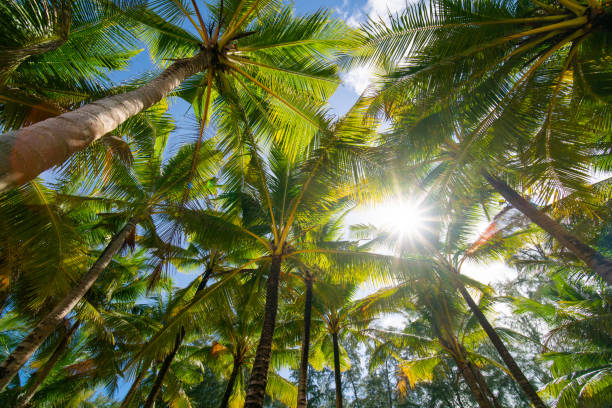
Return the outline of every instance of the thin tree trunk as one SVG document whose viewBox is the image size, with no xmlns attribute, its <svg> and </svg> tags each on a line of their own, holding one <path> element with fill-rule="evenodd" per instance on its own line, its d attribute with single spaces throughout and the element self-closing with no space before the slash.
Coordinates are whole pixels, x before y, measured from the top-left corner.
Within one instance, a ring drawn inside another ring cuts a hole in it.
<svg viewBox="0 0 612 408">
<path fill-rule="evenodd" d="M 499 336 L 486 317 L 479 308 L 462 283 L 456 280 L 456 286 L 484 330 L 496 349 L 498 353 L 508 368 L 514 379 L 520 387 L 534 407 L 539 408 L 547 408 L 538 395 L 536 391 L 527 379 L 512 356 L 507 349 Z"/>
<path fill-rule="evenodd" d="M 356 385 L 354 381 L 353 374 L 352 376 L 351 370 L 348 370 L 349 382 L 350 380 L 354 393 L 355 400 L 353 404 L 356 408 L 359 408 L 360 404 L 360 401 Z"/>
<path fill-rule="evenodd" d="M 122 246 L 127 236 L 135 227 L 136 221 L 132 218 L 117 235 L 113 237 L 100 256 L 88 271 L 82 276 L 77 284 L 36 326 L 0 365 L 0 391 L 4 389 L 11 380 L 61 321 L 76 305 L 94 283 L 99 276 Z"/>
<path fill-rule="evenodd" d="M 265 309 L 263 325 L 247 389 L 244 408 L 262 408 L 264 403 L 267 380 L 271 351 L 275 328 L 277 311 L 278 311 L 278 300 L 279 282 L 282 260 L 280 256 L 274 256 L 271 263 L 270 274 L 267 284 Z"/>
<path fill-rule="evenodd" d="M 387 363 L 388 365 L 388 360 L 385 360 L 385 382 L 387 386 L 388 397 L 389 403 L 389 408 L 393 408 L 393 400 L 392 389 L 389 378 L 389 373 Z"/>
<path fill-rule="evenodd" d="M 548 233 L 583 262 L 605 281 L 608 285 L 612 285 L 612 260 L 604 256 L 583 242 L 577 237 L 571 233 L 560 224 L 520 195 L 502 180 L 483 170 L 482 173 L 487 182 L 514 207 L 522 213 L 534 223 L 540 227 Z"/>
<path fill-rule="evenodd" d="M 494 408 L 488 398 L 484 395 L 467 362 L 463 357 L 457 356 L 453 356 L 461 374 L 465 380 L 473 396 L 480 408 Z"/>
<path fill-rule="evenodd" d="M 121 408 L 128 408 L 135 394 L 146 375 L 147 367 L 143 367 L 135 379 L 133 383 L 128 392 L 124 398 L 120 407 Z"/>
<path fill-rule="evenodd" d="M 28 384 L 26 384 L 27 390 L 25 394 L 20 397 L 16 403 L 15 408 L 22 408 L 27 406 L 32 398 L 43 383 L 59 360 L 62 357 L 69 345 L 72 337 L 80 324 L 78 321 L 69 328 L 67 330 L 51 356 L 40 369 L 33 374 Z"/>
<path fill-rule="evenodd" d="M 184 329 L 182 327 L 180 332 L 177 336 L 175 340 L 175 344 L 170 354 L 166 356 L 158 373 L 148 397 L 143 406 L 143 408 L 151 408 L 157 399 L 161 390 L 162 385 L 166 375 L 170 368 L 171 364 L 179 349 L 182 343 L 185 333 Z"/>
<path fill-rule="evenodd" d="M 235 359 L 234 360 L 232 371 L 221 403 L 220 408 L 227 408 L 228 406 L 229 400 L 233 392 L 235 381 L 239 373 L 240 367 L 241 366 L 240 362 Z"/>
<path fill-rule="evenodd" d="M 206 69 L 209 64 L 209 54 L 204 50 L 192 57 L 177 61 L 157 77 L 142 87 L 126 93 L 105 98 L 88 104 L 75 110 L 37 123 L 27 127 L 0 135 L 0 193 L 20 185 L 36 177 L 42 172 L 50 168 L 61 164 L 74 153 L 83 149 L 106 134 L 112 131 L 129 118 L 150 107 L 165 97 L 187 78 Z"/>
<path fill-rule="evenodd" d="M 151 407 L 158 397 L 165 377 L 184 339 L 185 334 L 185 330 L 183 326 L 181 326 L 180 332 L 175 339 L 175 346 L 171 353 L 167 356 L 165 358 L 161 368 L 157 375 L 156 379 L 143 408 Z M 201 291 L 207 287 L 207 283 L 213 272 L 213 266 L 207 268 L 202 276 L 201 282 L 199 283 L 195 293 L 196 295 Z"/>
<path fill-rule="evenodd" d="M 342 408 L 343 406 L 342 389 L 341 374 L 340 359 L 339 352 L 338 335 L 335 331 L 332 335 L 334 359 L 335 390 L 336 400 L 336 408 Z"/>
<path fill-rule="evenodd" d="M 486 382 L 484 377 L 478 367 L 477 367 L 472 363 L 468 361 L 468 366 L 477 382 L 482 392 L 491 402 L 495 408 L 501 408 L 497 399 Z"/>
<path fill-rule="evenodd" d="M 307 408 L 307 382 L 309 361 L 308 363 L 310 341 L 311 321 L 312 303 L 313 293 L 312 286 L 313 284 L 312 279 L 308 273 L 305 277 L 305 297 L 304 320 L 303 332 L 301 348 L 301 353 L 298 386 L 298 391 L 297 408 Z"/>
</svg>

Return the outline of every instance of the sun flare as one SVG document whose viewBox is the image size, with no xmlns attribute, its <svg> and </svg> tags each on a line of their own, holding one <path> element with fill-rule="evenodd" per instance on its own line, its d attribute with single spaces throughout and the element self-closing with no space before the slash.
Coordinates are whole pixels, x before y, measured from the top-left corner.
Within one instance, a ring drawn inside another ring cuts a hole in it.
<svg viewBox="0 0 612 408">
<path fill-rule="evenodd" d="M 422 232 L 426 228 L 427 218 L 427 211 L 418 201 L 396 200 L 387 202 L 383 203 L 369 209 L 367 214 L 368 222 L 379 228 L 386 229 L 402 234 L 402 235 L 415 236 Z"/>
</svg>

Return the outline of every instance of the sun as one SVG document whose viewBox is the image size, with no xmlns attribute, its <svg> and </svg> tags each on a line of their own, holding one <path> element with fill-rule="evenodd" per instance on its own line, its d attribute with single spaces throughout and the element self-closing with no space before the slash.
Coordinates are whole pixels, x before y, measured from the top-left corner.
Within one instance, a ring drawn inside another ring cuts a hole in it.
<svg viewBox="0 0 612 408">
<path fill-rule="evenodd" d="M 378 228 L 396 232 L 402 235 L 417 237 L 426 227 L 428 217 L 427 210 L 419 201 L 406 200 L 400 199 L 394 199 L 366 209 L 363 214 L 363 218 L 366 223 L 371 224 Z"/>
</svg>

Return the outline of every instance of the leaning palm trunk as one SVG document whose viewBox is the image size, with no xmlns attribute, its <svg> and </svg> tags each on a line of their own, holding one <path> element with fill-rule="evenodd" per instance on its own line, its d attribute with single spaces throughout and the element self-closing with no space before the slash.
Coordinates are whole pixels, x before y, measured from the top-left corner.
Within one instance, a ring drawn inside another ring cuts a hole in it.
<svg viewBox="0 0 612 408">
<path fill-rule="evenodd" d="M 232 371 L 228 381 L 224 395 L 221 402 L 220 408 L 227 408 L 228 406 L 229 400 L 233 392 L 235 382 L 238 376 L 241 365 L 237 359 L 234 359 Z"/>
<path fill-rule="evenodd" d="M 548 233 L 583 262 L 605 281 L 608 285 L 612 285 L 612 260 L 604 256 L 583 242 L 577 237 L 572 234 L 556 221 L 540 210 L 520 195 L 502 180 L 485 171 L 482 171 L 483 176 L 491 186 L 513 206 L 528 218 Z"/>
<path fill-rule="evenodd" d="M 487 397 L 494 407 L 495 408 L 502 408 L 499 403 L 497 399 L 486 382 L 484 377 L 480 369 L 472 363 L 468 362 L 469 367 L 472 372 L 473 376 L 480 388 L 484 396 Z"/>
<path fill-rule="evenodd" d="M 480 408 L 494 408 L 492 404 L 482 390 L 477 381 L 472 370 L 468 361 L 461 355 L 456 355 L 455 356 L 453 352 L 452 356 L 459 369 L 459 371 L 466 382 L 473 396 L 477 403 Z"/>
<path fill-rule="evenodd" d="M 28 384 L 26 393 L 20 397 L 16 403 L 15 408 L 22 408 L 27 406 L 32 398 L 38 390 L 69 346 L 72 337 L 81 323 L 77 321 L 66 332 L 51 356 L 40 369 L 33 374 Z"/>
<path fill-rule="evenodd" d="M 456 279 L 456 286 L 463 297 L 483 328 L 510 372 L 513 378 L 527 397 L 533 406 L 537 408 L 547 408 L 531 384 L 525 376 L 495 330 L 462 284 Z"/>
<path fill-rule="evenodd" d="M 298 393 L 297 408 L 307 408 L 307 382 L 309 349 L 310 341 L 311 320 L 312 304 L 313 293 L 312 292 L 312 279 L 309 274 L 305 278 L 305 283 L 306 291 L 305 296 L 304 323 L 301 350 L 301 354 L 298 384 Z"/>
<path fill-rule="evenodd" d="M 112 131 L 129 118 L 150 107 L 164 98 L 187 78 L 206 69 L 210 62 L 207 51 L 201 51 L 193 57 L 177 61 L 149 83 L 135 90 L 126 93 L 105 98 L 88 104 L 75 110 L 37 123 L 25 128 L 0 135 L 0 192 L 20 185 L 36 177 L 42 172 L 50 168 L 61 164 L 74 153 L 83 149 L 106 134 Z"/>
<path fill-rule="evenodd" d="M 125 408 L 129 407 L 133 398 L 141 384 L 146 375 L 147 371 L 147 367 L 145 365 L 140 371 L 122 402 L 120 408 Z"/>
<path fill-rule="evenodd" d="M 135 219 L 131 219 L 118 234 L 113 237 L 100 256 L 88 271 L 82 276 L 77 284 L 50 313 L 45 316 L 27 336 L 0 365 L 0 391 L 4 389 L 7 385 L 43 342 L 53 331 L 65 316 L 72 311 L 76 305 L 94 283 L 111 261 L 113 257 L 121 248 L 126 238 L 133 230 L 136 224 Z"/>
<path fill-rule="evenodd" d="M 336 408 L 342 408 L 343 406 L 342 390 L 341 373 L 339 354 L 338 333 L 334 332 L 332 335 L 333 346 L 334 360 L 335 389 L 336 403 Z"/>
<path fill-rule="evenodd" d="M 264 403 L 271 352 L 278 308 L 278 297 L 280 273 L 282 260 L 280 256 L 274 256 L 271 263 L 270 274 L 267 284 L 264 318 L 261 334 L 254 361 L 252 370 L 247 389 L 244 408 L 262 408 Z"/>
<path fill-rule="evenodd" d="M 166 375 L 167 374 L 174 359 L 181 345 L 184 338 L 185 332 L 184 328 L 181 327 L 181 332 L 177 336 L 175 340 L 175 344 L 170 354 L 165 358 L 156 378 L 148 397 L 143 406 L 143 408 L 151 408 L 157 399 L 161 390 L 162 385 Z"/>
</svg>

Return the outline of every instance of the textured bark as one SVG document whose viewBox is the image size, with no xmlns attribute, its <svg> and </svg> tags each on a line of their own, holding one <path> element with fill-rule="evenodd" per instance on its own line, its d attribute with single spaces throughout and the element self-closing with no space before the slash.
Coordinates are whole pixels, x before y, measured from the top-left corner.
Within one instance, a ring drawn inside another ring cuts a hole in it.
<svg viewBox="0 0 612 408">
<path fill-rule="evenodd" d="M 233 393 L 234 385 L 237 377 L 239 373 L 240 367 L 241 365 L 239 361 L 234 360 L 232 371 L 230 376 L 228 382 L 220 407 L 221 408 L 227 408 L 230 398 Z"/>
<path fill-rule="evenodd" d="M 136 222 L 132 218 L 120 232 L 113 237 L 100 256 L 88 271 L 80 279 L 75 287 L 47 314 L 0 365 L 0 391 L 4 389 L 11 380 L 62 320 L 72 310 L 93 284 L 121 247 L 127 235 L 135 228 Z"/>
<path fill-rule="evenodd" d="M 120 407 L 121 408 L 128 408 L 135 394 L 146 375 L 147 371 L 147 367 L 143 367 L 135 379 L 133 383 L 128 392 L 124 398 Z"/>
<path fill-rule="evenodd" d="M 68 328 L 51 356 L 44 364 L 41 368 L 34 373 L 26 385 L 27 389 L 26 393 L 20 397 L 16 403 L 15 408 L 21 408 L 26 407 L 32 398 L 38 390 L 69 346 L 72 337 L 80 324 L 80 322 L 76 322 L 72 326 Z"/>
<path fill-rule="evenodd" d="M 482 171 L 483 176 L 492 187 L 508 202 L 533 222 L 548 233 L 583 262 L 605 281 L 608 285 L 612 285 L 612 260 L 604 256 L 583 242 L 577 237 L 571 233 L 560 224 L 520 195 L 502 180 L 485 171 Z"/>
<path fill-rule="evenodd" d="M 480 408 L 494 408 L 491 403 L 483 393 L 468 364 L 466 360 L 459 356 L 453 356 L 461 374 L 465 380 L 475 400 Z"/>
<path fill-rule="evenodd" d="M 495 408 L 502 408 L 499 403 L 497 399 L 486 382 L 484 377 L 481 372 L 480 369 L 470 362 L 468 362 L 469 369 L 472 371 L 473 375 L 477 382 L 483 394 L 485 395 Z"/>
<path fill-rule="evenodd" d="M 154 402 L 160 397 L 159 393 L 163 384 L 164 379 L 175 357 L 183 342 L 185 334 L 185 330 L 182 325 L 181 328 L 175 339 L 175 345 L 171 353 L 167 356 L 166 356 L 147 399 L 143 407 L 152 407 Z M 202 290 L 206 288 L 208 281 L 212 275 L 213 267 L 208 267 L 202 275 L 202 279 L 197 288 L 195 293 L 196 295 Z"/>
<path fill-rule="evenodd" d="M 183 340 L 185 332 L 183 328 L 181 328 L 181 332 L 177 336 L 175 340 L 175 344 L 170 354 L 166 356 L 158 373 L 148 397 L 143 406 L 143 408 L 151 408 L 160 395 L 159 396 L 163 382 L 178 351 L 179 350 Z"/>
<path fill-rule="evenodd" d="M 246 393 L 245 403 L 244 408 L 262 408 L 264 403 L 268 372 L 272 345 L 278 308 L 278 298 L 279 282 L 282 259 L 278 256 L 274 256 L 271 263 L 270 274 L 267 284 L 265 309 L 263 325 Z"/>
<path fill-rule="evenodd" d="M 313 291 L 312 287 L 313 283 L 311 278 L 308 274 L 305 278 L 305 296 L 304 319 L 303 334 L 302 338 L 300 364 L 298 384 L 298 391 L 297 408 L 307 408 L 307 382 L 309 361 L 308 363 L 310 341 L 311 321 L 312 305 Z"/>
<path fill-rule="evenodd" d="M 37 123 L 27 127 L 0 135 L 0 192 L 20 185 L 34 178 L 47 169 L 61 164 L 74 153 L 83 149 L 106 134 L 112 131 L 129 118 L 150 107 L 165 97 L 187 78 L 206 69 L 209 64 L 209 53 L 202 51 L 193 57 L 175 62 L 160 75 L 142 87 L 126 93 L 105 98 L 88 104 L 75 110 Z"/>
<path fill-rule="evenodd" d="M 335 388 L 336 404 L 336 408 L 342 408 L 343 406 L 342 389 L 341 372 L 339 350 L 338 335 L 335 331 L 332 335 L 333 346 L 334 360 L 334 366 Z"/>
<path fill-rule="evenodd" d="M 507 349 L 499 336 L 486 317 L 462 284 L 456 280 L 456 285 L 459 291 L 483 328 L 510 372 L 521 389 L 535 408 L 547 408 L 531 384 L 527 379 L 512 356 Z"/>
</svg>

